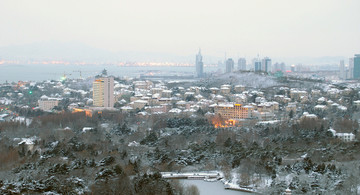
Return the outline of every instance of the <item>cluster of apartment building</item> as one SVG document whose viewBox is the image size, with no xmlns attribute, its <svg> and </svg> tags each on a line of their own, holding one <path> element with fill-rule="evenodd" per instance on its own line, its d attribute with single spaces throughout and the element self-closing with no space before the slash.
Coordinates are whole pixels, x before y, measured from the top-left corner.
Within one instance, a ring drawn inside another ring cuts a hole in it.
<svg viewBox="0 0 360 195">
<path fill-rule="evenodd" d="M 221 116 L 224 120 L 245 121 L 274 121 L 289 120 L 291 115 L 295 120 L 299 120 L 303 117 L 315 119 L 324 117 L 324 113 L 346 113 L 352 107 L 360 108 L 360 100 L 356 99 L 352 99 L 350 103 L 347 97 L 359 89 L 338 87 L 330 84 L 326 84 L 316 89 L 306 88 L 300 89 L 283 86 L 275 87 L 268 89 L 260 89 L 250 88 L 242 85 L 224 84 L 214 85 L 208 88 L 201 86 L 190 86 L 188 82 L 183 85 L 172 82 L 129 79 L 125 81 L 117 81 L 112 77 L 99 77 L 92 81 L 89 89 L 75 89 L 64 83 L 55 81 L 47 81 L 43 82 L 22 84 L 21 86 L 13 85 L 9 87 L 0 86 L 7 91 L 6 96 L 0 99 L 0 105 L 11 104 L 15 102 L 20 102 L 26 92 L 30 94 L 32 87 L 36 86 L 37 90 L 46 94 L 46 90 L 55 89 L 58 93 L 40 96 L 36 105 L 23 105 L 33 107 L 33 109 L 38 109 L 51 112 L 55 107 L 59 106 L 60 102 L 66 98 L 68 102 L 66 105 L 68 109 L 74 112 L 84 112 L 90 117 L 94 111 L 106 109 L 124 112 L 132 112 L 141 115 L 164 114 L 171 115 L 188 116 L 197 115 L 200 109 L 207 116 Z M 2 118 L 8 118 L 9 114 L 1 113 Z M 342 132 L 339 128 L 335 130 Z M 190 87 L 182 87 L 186 85 Z"/>
<path fill-rule="evenodd" d="M 348 64 L 346 66 L 344 60 L 341 60 L 339 64 L 339 78 L 342 79 L 360 79 L 360 54 L 355 54 L 354 57 L 349 58 Z"/>
</svg>

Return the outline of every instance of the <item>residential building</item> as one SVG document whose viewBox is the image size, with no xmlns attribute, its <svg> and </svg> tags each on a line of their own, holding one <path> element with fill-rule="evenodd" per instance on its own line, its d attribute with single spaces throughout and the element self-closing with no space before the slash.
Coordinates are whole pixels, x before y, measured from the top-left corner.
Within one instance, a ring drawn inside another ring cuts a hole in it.
<svg viewBox="0 0 360 195">
<path fill-rule="evenodd" d="M 352 133 L 337 133 L 336 130 L 332 129 L 327 130 L 330 131 L 333 135 L 335 137 L 345 142 L 350 142 L 355 140 L 355 135 Z"/>
<path fill-rule="evenodd" d="M 242 104 L 220 104 L 214 107 L 215 114 L 218 114 L 225 119 L 242 119 L 251 118 L 253 108 L 249 106 L 242 106 Z"/>
<path fill-rule="evenodd" d="M 148 105 L 149 103 L 148 101 L 144 100 L 140 99 L 142 100 L 137 100 L 131 103 L 133 109 L 141 109 Z"/>
<path fill-rule="evenodd" d="M 104 77 L 102 78 L 97 78 L 93 83 L 93 105 L 97 107 L 113 107 L 114 105 L 114 78 L 112 77 Z"/>
<path fill-rule="evenodd" d="M 59 103 L 59 99 L 57 98 L 50 98 L 44 95 L 43 95 L 38 102 L 39 103 L 39 107 L 41 110 L 48 111 L 52 110 L 56 105 L 57 107 Z"/>
</svg>

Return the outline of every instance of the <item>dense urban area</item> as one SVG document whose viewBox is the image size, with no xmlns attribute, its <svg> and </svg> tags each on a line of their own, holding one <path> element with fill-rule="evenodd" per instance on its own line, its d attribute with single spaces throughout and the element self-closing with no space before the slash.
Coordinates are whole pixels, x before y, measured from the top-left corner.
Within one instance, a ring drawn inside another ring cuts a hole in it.
<svg viewBox="0 0 360 195">
<path fill-rule="evenodd" d="M 40 82 L 14 82 L 0 84 L 0 194 L 199 194 L 197 187 L 183 185 L 177 179 L 204 179 L 208 182 L 222 180 L 226 189 L 269 194 L 355 194 L 359 192 L 360 172 L 359 137 L 360 95 L 358 82 L 349 80 L 330 81 L 322 78 L 300 76 L 268 71 L 266 66 L 259 64 L 259 70 L 253 71 L 241 70 L 241 66 L 235 71 L 233 62 L 227 63 L 227 73 L 221 74 L 204 75 L 200 51 L 196 59 L 197 78 L 193 80 L 157 80 L 113 76 L 104 69 L 97 77 L 73 79 L 63 78 L 59 81 L 51 80 Z"/>
</svg>

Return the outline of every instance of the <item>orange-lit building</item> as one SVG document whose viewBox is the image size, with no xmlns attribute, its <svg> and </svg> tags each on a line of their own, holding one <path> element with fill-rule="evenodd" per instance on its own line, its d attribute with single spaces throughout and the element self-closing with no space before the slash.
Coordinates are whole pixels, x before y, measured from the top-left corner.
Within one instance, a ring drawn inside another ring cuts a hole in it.
<svg viewBox="0 0 360 195">
<path fill-rule="evenodd" d="M 251 106 L 242 106 L 242 104 L 220 104 L 214 107 L 215 114 L 219 114 L 222 118 L 227 120 L 230 119 L 242 119 L 251 118 L 252 116 L 253 107 Z"/>
<path fill-rule="evenodd" d="M 86 112 L 85 113 L 87 117 L 92 117 L 93 112 L 91 111 L 93 110 L 87 109 L 77 108 L 73 108 L 72 113 L 82 112 Z"/>
<path fill-rule="evenodd" d="M 103 78 L 100 78 L 96 79 L 93 83 L 93 105 L 97 107 L 113 107 L 114 105 L 114 78 L 112 77 L 107 77 Z"/>
</svg>

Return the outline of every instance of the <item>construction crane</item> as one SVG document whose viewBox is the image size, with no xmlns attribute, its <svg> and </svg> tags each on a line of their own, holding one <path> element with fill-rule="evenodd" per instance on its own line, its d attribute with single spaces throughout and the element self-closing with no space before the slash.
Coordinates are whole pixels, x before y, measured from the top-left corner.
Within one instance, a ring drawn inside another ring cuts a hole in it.
<svg viewBox="0 0 360 195">
<path fill-rule="evenodd" d="M 61 80 L 66 80 L 67 76 L 73 75 L 71 74 L 66 74 L 64 70 L 63 78 L 62 76 Z"/>
<path fill-rule="evenodd" d="M 82 74 L 84 74 L 84 72 L 86 77 L 86 73 L 94 73 L 92 72 L 94 71 L 89 71 L 77 70 L 72 71 L 75 72 L 79 72 L 80 76 L 80 79 L 83 79 Z"/>
</svg>

